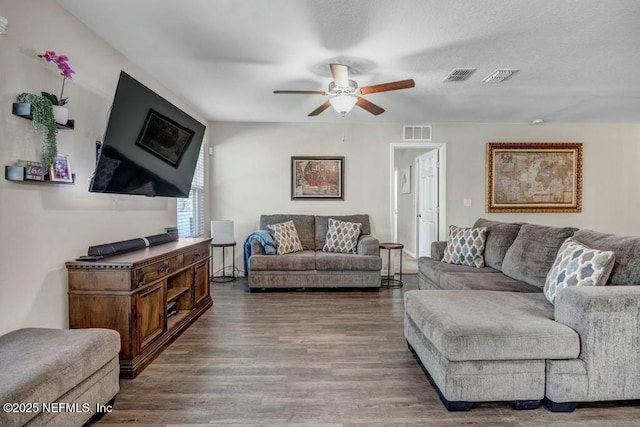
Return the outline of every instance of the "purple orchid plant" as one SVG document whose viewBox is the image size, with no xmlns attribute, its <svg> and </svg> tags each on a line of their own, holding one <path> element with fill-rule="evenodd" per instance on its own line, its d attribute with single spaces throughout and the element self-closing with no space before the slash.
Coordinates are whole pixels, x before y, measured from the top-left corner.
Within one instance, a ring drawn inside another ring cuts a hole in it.
<svg viewBox="0 0 640 427">
<path fill-rule="evenodd" d="M 41 92 L 42 95 L 51 101 L 52 105 L 63 106 L 68 103 L 68 98 L 63 98 L 64 87 L 66 79 L 72 79 L 72 75 L 76 72 L 67 64 L 69 58 L 65 55 L 58 55 L 53 51 L 47 51 L 43 54 L 39 54 L 38 57 L 43 58 L 48 62 L 54 62 L 62 72 L 59 74 L 63 76 L 62 88 L 59 98 L 54 94 L 45 92 Z"/>
</svg>

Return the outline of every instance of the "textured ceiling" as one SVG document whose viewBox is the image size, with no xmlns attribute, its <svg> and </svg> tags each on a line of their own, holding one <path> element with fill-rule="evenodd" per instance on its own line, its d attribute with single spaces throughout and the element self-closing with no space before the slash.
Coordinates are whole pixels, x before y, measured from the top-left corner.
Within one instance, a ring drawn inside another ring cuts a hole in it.
<svg viewBox="0 0 640 427">
<path fill-rule="evenodd" d="M 180 97 L 203 112 L 212 121 L 361 122 L 530 122 L 536 118 L 551 122 L 640 122 L 640 0 L 325 0 L 57 0 L 60 4 L 114 47 Z M 351 77 L 361 86 L 410 78 L 416 81 L 416 88 L 368 95 L 367 99 L 388 110 L 376 117 L 357 107 L 343 119 L 331 109 L 312 119 L 306 115 L 327 99 L 317 95 L 274 95 L 273 89 L 326 90 L 331 78 L 329 62 L 345 63 L 351 67 Z M 482 79 L 498 68 L 513 68 L 521 70 L 502 84 L 482 84 Z M 453 68 L 478 68 L 466 82 L 442 83 Z"/>
</svg>

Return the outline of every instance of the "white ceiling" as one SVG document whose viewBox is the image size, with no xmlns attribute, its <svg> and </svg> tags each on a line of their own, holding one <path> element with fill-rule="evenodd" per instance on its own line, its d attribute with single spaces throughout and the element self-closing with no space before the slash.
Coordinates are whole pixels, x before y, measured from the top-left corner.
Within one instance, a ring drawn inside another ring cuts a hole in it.
<svg viewBox="0 0 640 427">
<path fill-rule="evenodd" d="M 204 113 L 210 121 L 363 122 L 530 122 L 536 118 L 551 122 L 640 122 L 640 1 L 636 0 L 173 0 L 57 0 L 60 4 L 123 54 L 180 97 Z M 274 95 L 273 89 L 326 90 L 331 78 L 329 62 L 345 63 L 351 67 L 351 77 L 361 86 L 411 78 L 416 81 L 416 88 L 368 95 L 367 99 L 388 110 L 377 117 L 357 107 L 343 119 L 331 108 L 313 119 L 306 116 L 327 99 L 318 95 Z M 498 68 L 513 68 L 521 70 L 502 84 L 482 84 L 482 79 Z M 453 68 L 478 68 L 466 82 L 442 83 Z"/>
</svg>

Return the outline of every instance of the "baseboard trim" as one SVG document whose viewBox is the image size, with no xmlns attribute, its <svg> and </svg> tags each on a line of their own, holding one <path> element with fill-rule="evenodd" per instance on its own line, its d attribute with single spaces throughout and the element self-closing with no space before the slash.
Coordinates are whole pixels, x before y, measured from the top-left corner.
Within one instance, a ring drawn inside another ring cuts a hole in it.
<svg viewBox="0 0 640 427">
<path fill-rule="evenodd" d="M 415 259 L 417 259 L 417 258 L 414 252 L 412 252 L 406 249 L 403 249 L 403 252 L 407 255 Z"/>
</svg>

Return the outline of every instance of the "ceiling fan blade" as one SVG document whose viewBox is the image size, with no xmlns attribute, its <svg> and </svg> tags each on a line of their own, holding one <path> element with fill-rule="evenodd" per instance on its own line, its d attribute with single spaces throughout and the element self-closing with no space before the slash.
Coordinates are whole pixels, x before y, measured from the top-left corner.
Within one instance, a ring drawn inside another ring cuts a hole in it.
<svg viewBox="0 0 640 427">
<path fill-rule="evenodd" d="M 309 94 L 322 95 L 326 95 L 326 92 L 322 91 L 317 91 L 287 90 L 274 90 L 273 93 L 276 94 Z"/>
<path fill-rule="evenodd" d="M 310 116 L 317 116 L 328 108 L 329 108 L 331 104 L 329 103 L 331 102 L 327 101 L 324 103 L 309 114 L 307 115 Z"/>
<path fill-rule="evenodd" d="M 386 83 L 369 86 L 361 87 L 359 92 L 364 95 L 374 93 L 390 91 L 415 87 L 415 83 L 413 79 L 407 79 L 409 80 L 404 80 Z"/>
<path fill-rule="evenodd" d="M 385 110 L 377 105 L 361 97 L 358 97 L 357 100 L 356 105 L 357 105 L 362 108 L 374 115 L 378 115 L 383 113 Z"/>
<path fill-rule="evenodd" d="M 348 66 L 340 64 L 330 64 L 330 66 L 334 81 L 335 85 L 339 87 L 345 88 L 349 87 L 349 83 Z"/>
</svg>

